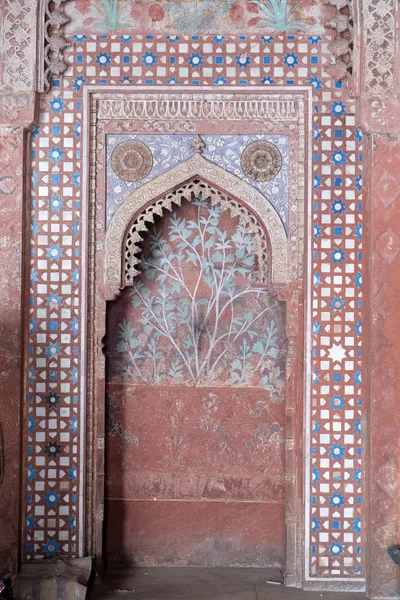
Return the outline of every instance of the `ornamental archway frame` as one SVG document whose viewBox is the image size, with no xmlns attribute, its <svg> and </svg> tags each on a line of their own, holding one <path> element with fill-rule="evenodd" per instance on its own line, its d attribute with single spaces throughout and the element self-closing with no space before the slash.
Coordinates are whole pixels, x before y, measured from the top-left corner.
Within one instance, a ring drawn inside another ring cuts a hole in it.
<svg viewBox="0 0 400 600">
<path fill-rule="evenodd" d="M 307 238 L 310 190 L 310 126 L 311 88 L 281 89 L 268 93 L 263 89 L 253 89 L 248 94 L 237 88 L 224 93 L 188 89 L 182 93 L 154 90 L 127 91 L 113 87 L 108 90 L 87 87 L 85 91 L 84 104 L 87 131 L 84 172 L 88 174 L 86 188 L 88 212 L 87 244 L 87 271 L 81 274 L 87 282 L 86 329 L 83 336 L 86 359 L 86 370 L 82 378 L 83 393 L 86 397 L 85 431 L 86 463 L 85 499 L 82 509 L 85 520 L 85 552 L 95 556 L 98 570 L 102 569 L 103 557 L 105 422 L 105 357 L 102 350 L 102 341 L 106 332 L 106 307 L 120 292 L 124 285 L 124 260 L 127 235 L 133 223 L 148 213 L 152 206 L 180 186 L 195 179 L 215 188 L 232 201 L 231 210 L 247 211 L 265 234 L 270 262 L 269 283 L 273 290 L 287 305 L 286 405 L 285 410 L 285 506 L 286 546 L 285 585 L 302 587 L 304 577 L 304 547 L 302 541 L 304 529 L 304 448 L 306 381 L 304 362 L 307 292 Z M 142 185 L 125 199 L 107 225 L 106 209 L 107 193 L 105 184 L 107 135 L 116 134 L 160 133 L 201 135 L 212 134 L 278 134 L 288 136 L 290 149 L 286 229 L 269 200 L 252 186 L 196 153 L 187 161 Z"/>
</svg>

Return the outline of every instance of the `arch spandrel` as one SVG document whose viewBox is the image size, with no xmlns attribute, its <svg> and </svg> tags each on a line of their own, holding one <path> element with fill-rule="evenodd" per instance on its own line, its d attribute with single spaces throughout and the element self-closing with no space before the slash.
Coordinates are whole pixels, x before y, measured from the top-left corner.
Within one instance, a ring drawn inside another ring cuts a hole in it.
<svg viewBox="0 0 400 600">
<path fill-rule="evenodd" d="M 168 198 L 171 192 L 186 182 L 196 178 L 207 183 L 231 198 L 236 198 L 239 202 L 232 202 L 232 206 L 240 204 L 252 213 L 263 229 L 267 232 L 269 245 L 271 269 L 271 284 L 279 286 L 289 283 L 287 239 L 286 232 L 278 214 L 269 201 L 257 190 L 248 183 L 204 158 L 197 153 L 193 157 L 146 183 L 129 195 L 113 216 L 106 233 L 105 250 L 105 285 L 116 295 L 126 284 L 123 267 L 126 234 L 134 216 L 139 223 L 135 232 L 147 230 L 146 222 L 139 217 L 152 205 L 152 214 L 161 214 L 166 209 L 170 211 L 174 200 Z M 133 243 L 142 241 L 138 233 L 132 240 Z M 146 221 L 151 223 L 152 219 L 149 215 Z"/>
</svg>

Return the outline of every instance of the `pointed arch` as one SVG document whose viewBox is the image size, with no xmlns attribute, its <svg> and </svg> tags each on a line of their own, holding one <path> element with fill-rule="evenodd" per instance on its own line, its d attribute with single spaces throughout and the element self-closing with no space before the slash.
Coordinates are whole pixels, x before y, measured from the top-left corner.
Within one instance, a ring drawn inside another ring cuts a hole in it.
<svg viewBox="0 0 400 600">
<path fill-rule="evenodd" d="M 170 210 L 173 199 L 170 193 L 183 184 L 195 178 L 208 183 L 237 202 L 233 201 L 240 216 L 240 204 L 254 217 L 253 222 L 257 221 L 268 237 L 271 269 L 271 281 L 274 286 L 288 283 L 288 264 L 286 232 L 278 214 L 269 201 L 251 185 L 206 159 L 198 154 L 141 186 L 129 195 L 113 216 L 107 230 L 105 244 L 105 285 L 116 293 L 130 283 L 126 281 L 126 270 L 124 266 L 126 249 L 125 245 L 127 230 L 135 219 L 135 230 L 130 240 L 132 247 L 130 255 L 137 253 L 136 242 L 141 241 L 140 231 L 147 231 L 148 223 L 152 222 L 155 214 L 161 215 L 165 209 Z M 134 266 L 139 260 L 131 262 L 130 271 L 131 276 L 135 274 Z"/>
</svg>

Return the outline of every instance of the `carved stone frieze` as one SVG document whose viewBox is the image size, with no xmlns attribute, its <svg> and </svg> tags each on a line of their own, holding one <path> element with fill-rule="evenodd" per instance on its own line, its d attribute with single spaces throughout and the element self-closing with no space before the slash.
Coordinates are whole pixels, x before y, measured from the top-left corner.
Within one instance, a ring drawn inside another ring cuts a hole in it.
<svg viewBox="0 0 400 600">
<path fill-rule="evenodd" d="M 392 0 L 363 0 L 362 4 L 363 18 L 363 35 L 365 51 L 365 72 L 364 87 L 368 95 L 380 96 L 393 92 L 395 78 L 396 38 L 396 18 L 395 9 L 396 3 Z"/>
<path fill-rule="evenodd" d="M 36 38 L 37 9 L 38 3 L 34 0 L 5 0 L 4 4 L 1 9 L 3 15 L 2 30 L 0 34 L 0 44 L 3 67 L 3 84 L 5 89 L 17 91 L 27 91 L 35 89 L 35 60 Z"/>
<path fill-rule="evenodd" d="M 98 102 L 98 119 L 124 119 L 159 120 L 164 121 L 168 119 L 199 120 L 222 119 L 231 120 L 254 119 L 287 121 L 297 119 L 299 110 L 297 100 L 275 99 L 225 99 L 189 96 L 171 94 L 164 99 L 138 95 L 133 99 L 124 97 L 118 98 L 100 98 Z"/>
<path fill-rule="evenodd" d="M 155 214 L 161 214 L 183 195 L 171 195 L 170 192 L 188 181 L 195 179 L 215 184 L 223 192 L 212 201 L 227 205 L 233 198 L 232 211 L 244 218 L 248 211 L 243 207 L 243 214 L 239 212 L 239 203 L 233 199 L 243 200 L 255 216 L 252 228 L 257 221 L 265 227 L 268 235 L 271 255 L 272 275 L 272 284 L 288 284 L 288 258 L 287 237 L 281 220 L 273 207 L 260 192 L 244 181 L 205 159 L 198 153 L 191 158 L 143 185 L 132 193 L 128 197 L 115 213 L 107 230 L 105 246 L 105 284 L 116 291 L 131 283 L 136 271 L 135 266 L 140 260 L 134 256 L 141 249 L 135 245 L 141 241 L 140 231 L 146 231 Z M 125 236 L 134 217 L 136 224 L 130 233 L 128 247 L 124 247 Z M 154 207 L 140 218 L 140 214 L 152 201 Z M 265 253 L 260 251 L 259 262 L 265 265 Z M 122 272 L 121 257 L 125 258 L 125 272 Z"/>
</svg>

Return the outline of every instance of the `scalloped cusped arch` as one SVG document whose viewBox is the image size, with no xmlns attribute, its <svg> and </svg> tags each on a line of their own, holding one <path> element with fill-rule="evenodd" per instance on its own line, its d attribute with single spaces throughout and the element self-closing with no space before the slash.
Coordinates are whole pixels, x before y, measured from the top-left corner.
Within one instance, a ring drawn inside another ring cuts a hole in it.
<svg viewBox="0 0 400 600">
<path fill-rule="evenodd" d="M 262 194 L 248 183 L 204 158 L 196 153 L 193 157 L 141 186 L 129 195 L 113 215 L 106 234 L 105 247 L 105 285 L 116 293 L 121 289 L 132 284 L 134 276 L 138 273 L 135 267 L 141 261 L 135 254 L 141 250 L 136 244 L 142 241 L 141 232 L 147 231 L 149 224 L 153 222 L 155 215 L 162 215 L 165 209 L 170 210 L 173 203 L 180 204 L 184 191 L 190 192 L 183 196 L 190 200 L 190 193 L 197 189 L 214 190 L 213 203 L 220 203 L 233 214 L 249 223 L 257 241 L 257 252 L 260 272 L 258 277 L 264 281 L 268 270 L 271 274 L 271 284 L 276 285 L 288 284 L 288 264 L 287 237 L 284 227 L 276 210 Z M 264 236 L 267 231 L 268 241 Z"/>
</svg>

